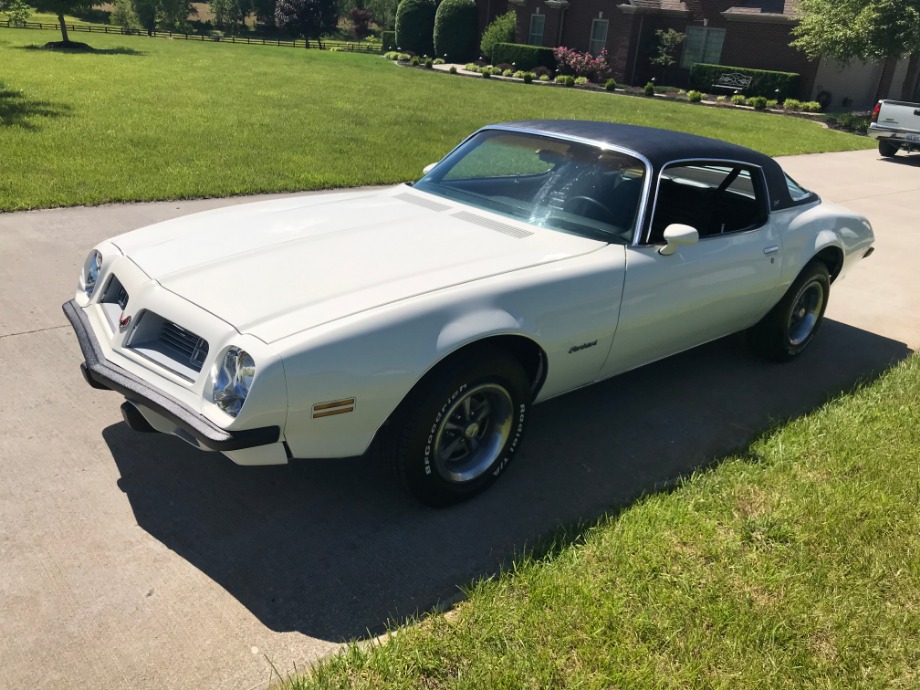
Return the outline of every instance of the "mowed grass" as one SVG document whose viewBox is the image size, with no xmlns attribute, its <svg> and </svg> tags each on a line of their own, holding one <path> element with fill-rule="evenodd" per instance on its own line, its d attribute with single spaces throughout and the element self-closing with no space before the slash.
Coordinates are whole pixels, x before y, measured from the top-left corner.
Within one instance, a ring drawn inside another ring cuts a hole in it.
<svg viewBox="0 0 920 690">
<path fill-rule="evenodd" d="M 467 600 L 445 616 L 434 616 L 370 646 L 354 646 L 321 664 L 311 675 L 289 683 L 299 690 L 351 688 L 586 689 L 660 689 L 793 690 L 917 689 L 920 682 L 920 356 L 914 355 L 872 384 L 838 400 L 754 443 L 745 455 L 727 458 L 717 468 L 697 474 L 673 492 L 652 495 L 585 531 L 549 557 L 523 559 L 509 572 L 473 587 Z"/>
<path fill-rule="evenodd" d="M 56 32 L 0 28 L 0 210 L 125 201 L 203 197 L 390 183 L 417 178 L 423 166 L 440 158 L 473 129 L 492 122 L 532 118 L 575 118 L 626 122 L 694 132 L 744 144 L 774 155 L 869 147 L 869 140 L 828 130 L 804 120 L 564 89 L 473 79 L 402 68 L 378 56 L 112 35 L 80 34 L 98 52 L 91 54 L 65 54 L 29 48 L 60 38 Z"/>
</svg>

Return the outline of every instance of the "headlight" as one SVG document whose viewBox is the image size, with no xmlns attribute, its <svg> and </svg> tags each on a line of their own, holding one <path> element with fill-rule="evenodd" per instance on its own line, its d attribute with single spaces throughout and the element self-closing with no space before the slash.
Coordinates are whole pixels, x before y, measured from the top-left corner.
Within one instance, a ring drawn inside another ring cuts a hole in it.
<svg viewBox="0 0 920 690">
<path fill-rule="evenodd" d="M 212 400 L 218 407 L 231 416 L 236 417 L 242 408 L 250 389 L 255 372 L 255 363 L 250 355 L 237 347 L 232 347 L 227 350 L 222 361 L 216 365 L 213 374 L 213 385 Z"/>
<path fill-rule="evenodd" d="M 102 264 L 102 254 L 97 250 L 93 250 L 88 256 L 84 264 L 83 271 L 81 277 L 81 288 L 88 297 L 92 296 L 97 283 Z"/>
</svg>

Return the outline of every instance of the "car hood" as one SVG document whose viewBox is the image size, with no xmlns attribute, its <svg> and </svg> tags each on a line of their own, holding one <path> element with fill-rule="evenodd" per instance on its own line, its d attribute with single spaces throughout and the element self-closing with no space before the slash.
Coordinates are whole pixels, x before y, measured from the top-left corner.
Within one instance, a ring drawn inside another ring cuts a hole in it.
<svg viewBox="0 0 920 690">
<path fill-rule="evenodd" d="M 112 241 L 124 254 L 160 285 L 226 321 L 238 330 L 269 342 L 346 316 L 442 288 L 591 252 L 603 246 L 601 242 L 532 227 L 401 186 L 394 189 L 297 197 L 223 208 L 161 223 L 117 237 Z"/>
</svg>

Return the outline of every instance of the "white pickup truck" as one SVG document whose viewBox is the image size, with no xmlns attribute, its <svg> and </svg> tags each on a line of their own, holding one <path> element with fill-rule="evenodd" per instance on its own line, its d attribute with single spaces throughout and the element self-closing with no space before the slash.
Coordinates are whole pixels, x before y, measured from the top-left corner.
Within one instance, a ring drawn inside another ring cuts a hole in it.
<svg viewBox="0 0 920 690">
<path fill-rule="evenodd" d="M 894 100 L 882 100 L 877 103 L 873 111 L 868 131 L 868 135 L 878 140 L 879 153 L 885 157 L 894 156 L 900 148 L 909 151 L 920 150 L 920 104 Z"/>
</svg>

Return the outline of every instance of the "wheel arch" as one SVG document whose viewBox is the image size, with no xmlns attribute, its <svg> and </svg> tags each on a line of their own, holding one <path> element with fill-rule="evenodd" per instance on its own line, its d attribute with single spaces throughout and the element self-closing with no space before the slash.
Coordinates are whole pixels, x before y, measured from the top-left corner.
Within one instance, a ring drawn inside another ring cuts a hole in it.
<svg viewBox="0 0 920 690">
<path fill-rule="evenodd" d="M 832 282 L 839 276 L 842 270 L 844 261 L 844 253 L 842 249 L 835 245 L 827 245 L 822 248 L 814 255 L 809 263 L 816 261 L 821 261 L 827 268 Z"/>
</svg>

